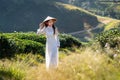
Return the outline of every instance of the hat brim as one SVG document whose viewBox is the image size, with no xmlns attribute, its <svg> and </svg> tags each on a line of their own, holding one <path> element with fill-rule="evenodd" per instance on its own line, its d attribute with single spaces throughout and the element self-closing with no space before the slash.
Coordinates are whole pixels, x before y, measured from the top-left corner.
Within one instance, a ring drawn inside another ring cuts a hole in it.
<svg viewBox="0 0 120 80">
<path fill-rule="evenodd" d="M 57 19 L 53 17 L 48 16 L 42 23 L 47 22 L 45 21 L 53 20 L 55 23 L 57 20 Z"/>
<path fill-rule="evenodd" d="M 54 19 L 50 19 L 42 22 L 44 23 L 50 20 L 54 20 L 52 21 L 55 22 L 58 20 Z"/>
<path fill-rule="evenodd" d="M 55 19 L 51 19 L 44 21 L 40 24 L 44 25 L 47 21 L 52 20 L 53 20 L 54 24 L 57 20 Z"/>
</svg>

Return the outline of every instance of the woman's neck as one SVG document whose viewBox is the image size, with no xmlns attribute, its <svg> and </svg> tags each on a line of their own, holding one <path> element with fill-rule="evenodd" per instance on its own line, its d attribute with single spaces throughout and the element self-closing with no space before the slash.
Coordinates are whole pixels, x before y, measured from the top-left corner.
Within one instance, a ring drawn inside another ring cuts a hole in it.
<svg viewBox="0 0 120 80">
<path fill-rule="evenodd" d="M 51 25 L 47 27 L 53 27 Z"/>
</svg>

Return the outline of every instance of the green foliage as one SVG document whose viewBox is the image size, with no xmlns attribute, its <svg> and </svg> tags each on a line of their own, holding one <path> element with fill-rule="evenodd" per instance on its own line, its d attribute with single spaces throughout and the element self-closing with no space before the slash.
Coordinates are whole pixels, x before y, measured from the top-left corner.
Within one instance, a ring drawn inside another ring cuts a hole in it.
<svg viewBox="0 0 120 80">
<path fill-rule="evenodd" d="M 40 54 L 44 56 L 44 45 L 38 42 L 33 41 L 31 40 L 19 39 L 14 36 L 9 36 L 5 34 L 1 34 L 0 37 L 0 46 L 1 44 L 0 49 L 0 57 L 2 58 L 7 56 L 8 57 L 14 56 L 15 53 L 30 53 L 31 52 L 35 54 L 36 53 L 42 53 Z"/>
<path fill-rule="evenodd" d="M 118 19 L 120 19 L 120 14 L 119 16 L 120 12 L 120 9 L 119 6 L 120 8 L 119 1 L 117 3 L 117 0 L 116 1 L 112 0 L 111 1 L 109 0 L 73 0 L 75 1 L 63 0 L 66 2 L 70 4 L 79 6 L 89 11 L 98 15 L 106 16 Z"/>
<path fill-rule="evenodd" d="M 36 33 L 30 32 L 28 33 L 1 33 L 0 36 L 0 58 L 9 57 L 14 56 L 17 52 L 17 54 L 22 53 L 34 53 L 32 54 L 38 53 L 43 56 L 45 56 L 45 47 L 46 39 L 44 35 L 37 35 Z M 82 45 L 80 41 L 74 37 L 70 35 L 65 34 L 61 34 L 60 37 L 61 48 L 65 48 L 74 47 L 72 46 L 80 47 Z"/>
<path fill-rule="evenodd" d="M 97 35 L 96 39 L 99 43 L 100 41 L 101 46 L 104 47 L 106 43 L 109 43 L 111 48 L 112 46 L 113 48 L 119 46 L 120 42 L 120 29 L 115 28 L 110 30 L 109 30 L 101 33 Z"/>
<path fill-rule="evenodd" d="M 65 34 L 61 34 L 60 37 L 61 48 L 72 47 L 74 46 L 79 47 L 82 45 L 79 39 L 76 38 L 70 35 Z"/>
<path fill-rule="evenodd" d="M 19 39 L 30 40 L 37 42 L 39 42 L 43 44 L 45 44 L 46 40 L 44 35 L 39 35 L 41 36 L 37 35 L 35 35 L 37 34 L 33 32 L 23 33 L 22 32 L 20 33 L 16 32 L 18 33 L 8 33 L 5 35 L 15 37 Z"/>
</svg>

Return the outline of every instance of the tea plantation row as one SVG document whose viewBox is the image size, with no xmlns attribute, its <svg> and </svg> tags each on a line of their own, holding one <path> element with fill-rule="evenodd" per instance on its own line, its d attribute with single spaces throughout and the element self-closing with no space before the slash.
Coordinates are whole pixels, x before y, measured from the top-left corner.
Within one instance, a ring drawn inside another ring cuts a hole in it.
<svg viewBox="0 0 120 80">
<path fill-rule="evenodd" d="M 17 33 L 0 33 L 0 58 L 9 57 L 11 57 L 15 55 L 15 54 L 26 53 L 31 53 L 36 54 L 36 53 L 41 55 L 44 56 L 45 54 L 45 47 L 46 39 L 44 35 L 37 35 L 36 33 L 32 32 L 25 33 L 21 32 L 20 33 L 16 32 Z M 65 34 L 61 34 L 59 35 L 60 41 L 60 48 L 65 48 L 74 47 L 72 46 L 80 47 L 82 45 L 80 41 L 81 40 L 79 40 L 76 38 L 70 35 Z"/>
</svg>

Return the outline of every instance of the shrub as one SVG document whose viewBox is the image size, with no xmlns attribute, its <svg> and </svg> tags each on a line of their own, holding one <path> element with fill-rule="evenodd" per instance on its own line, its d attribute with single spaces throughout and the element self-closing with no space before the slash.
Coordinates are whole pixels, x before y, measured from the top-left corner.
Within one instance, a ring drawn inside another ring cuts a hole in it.
<svg viewBox="0 0 120 80">
<path fill-rule="evenodd" d="M 46 39 L 44 35 L 36 35 L 36 33 L 30 32 L 28 33 L 6 33 L 0 34 L 0 57 L 2 58 L 7 56 L 8 57 L 14 56 L 17 53 L 39 53 L 43 56 L 45 56 L 45 47 Z M 81 46 L 81 44 L 80 40 L 70 35 L 64 34 L 60 34 L 59 38 L 60 37 L 61 48 L 70 48 L 74 46 L 79 47 Z"/>
<path fill-rule="evenodd" d="M 32 32 L 25 33 L 19 32 L 21 33 L 7 33 L 6 36 L 10 36 L 15 37 L 19 39 L 30 40 L 42 43 L 43 44 L 45 44 L 46 40 L 44 35 L 37 35 L 36 33 Z"/>
<path fill-rule="evenodd" d="M 16 49 L 12 49 L 12 46 L 14 45 L 10 45 L 8 40 L 4 35 L 0 35 L 0 57 L 10 56 L 11 54 L 8 53 L 15 53 L 14 50 Z"/>
<path fill-rule="evenodd" d="M 44 35 L 36 35 L 36 33 L 32 32 L 28 32 L 30 33 L 10 33 L 12 34 L 9 33 L 6 35 L 16 37 L 19 39 L 31 40 L 34 41 L 39 42 L 43 44 L 45 44 L 46 40 Z M 75 46 L 80 47 L 81 45 L 81 44 L 80 40 L 70 35 L 64 34 L 60 34 L 59 39 L 60 37 L 61 47 L 62 48 Z"/>
<path fill-rule="evenodd" d="M 70 35 L 65 34 L 61 34 L 60 37 L 61 48 L 74 47 L 72 46 L 80 47 L 82 45 L 79 39 L 76 38 Z"/>
<path fill-rule="evenodd" d="M 113 48 L 119 45 L 120 41 L 120 29 L 115 28 L 110 30 L 109 30 L 101 33 L 97 35 L 96 40 L 100 43 L 103 48 L 107 42 L 108 43 L 111 45 L 109 46 Z"/>
<path fill-rule="evenodd" d="M 0 46 L 1 44 L 0 51 L 0 57 L 2 58 L 7 56 L 8 57 L 14 56 L 15 53 L 31 53 L 29 52 L 36 53 L 42 53 L 40 54 L 44 56 L 44 45 L 38 42 L 33 41 L 29 40 L 24 40 L 9 36 L 10 37 L 3 35 L 1 35 L 0 38 Z"/>
</svg>

